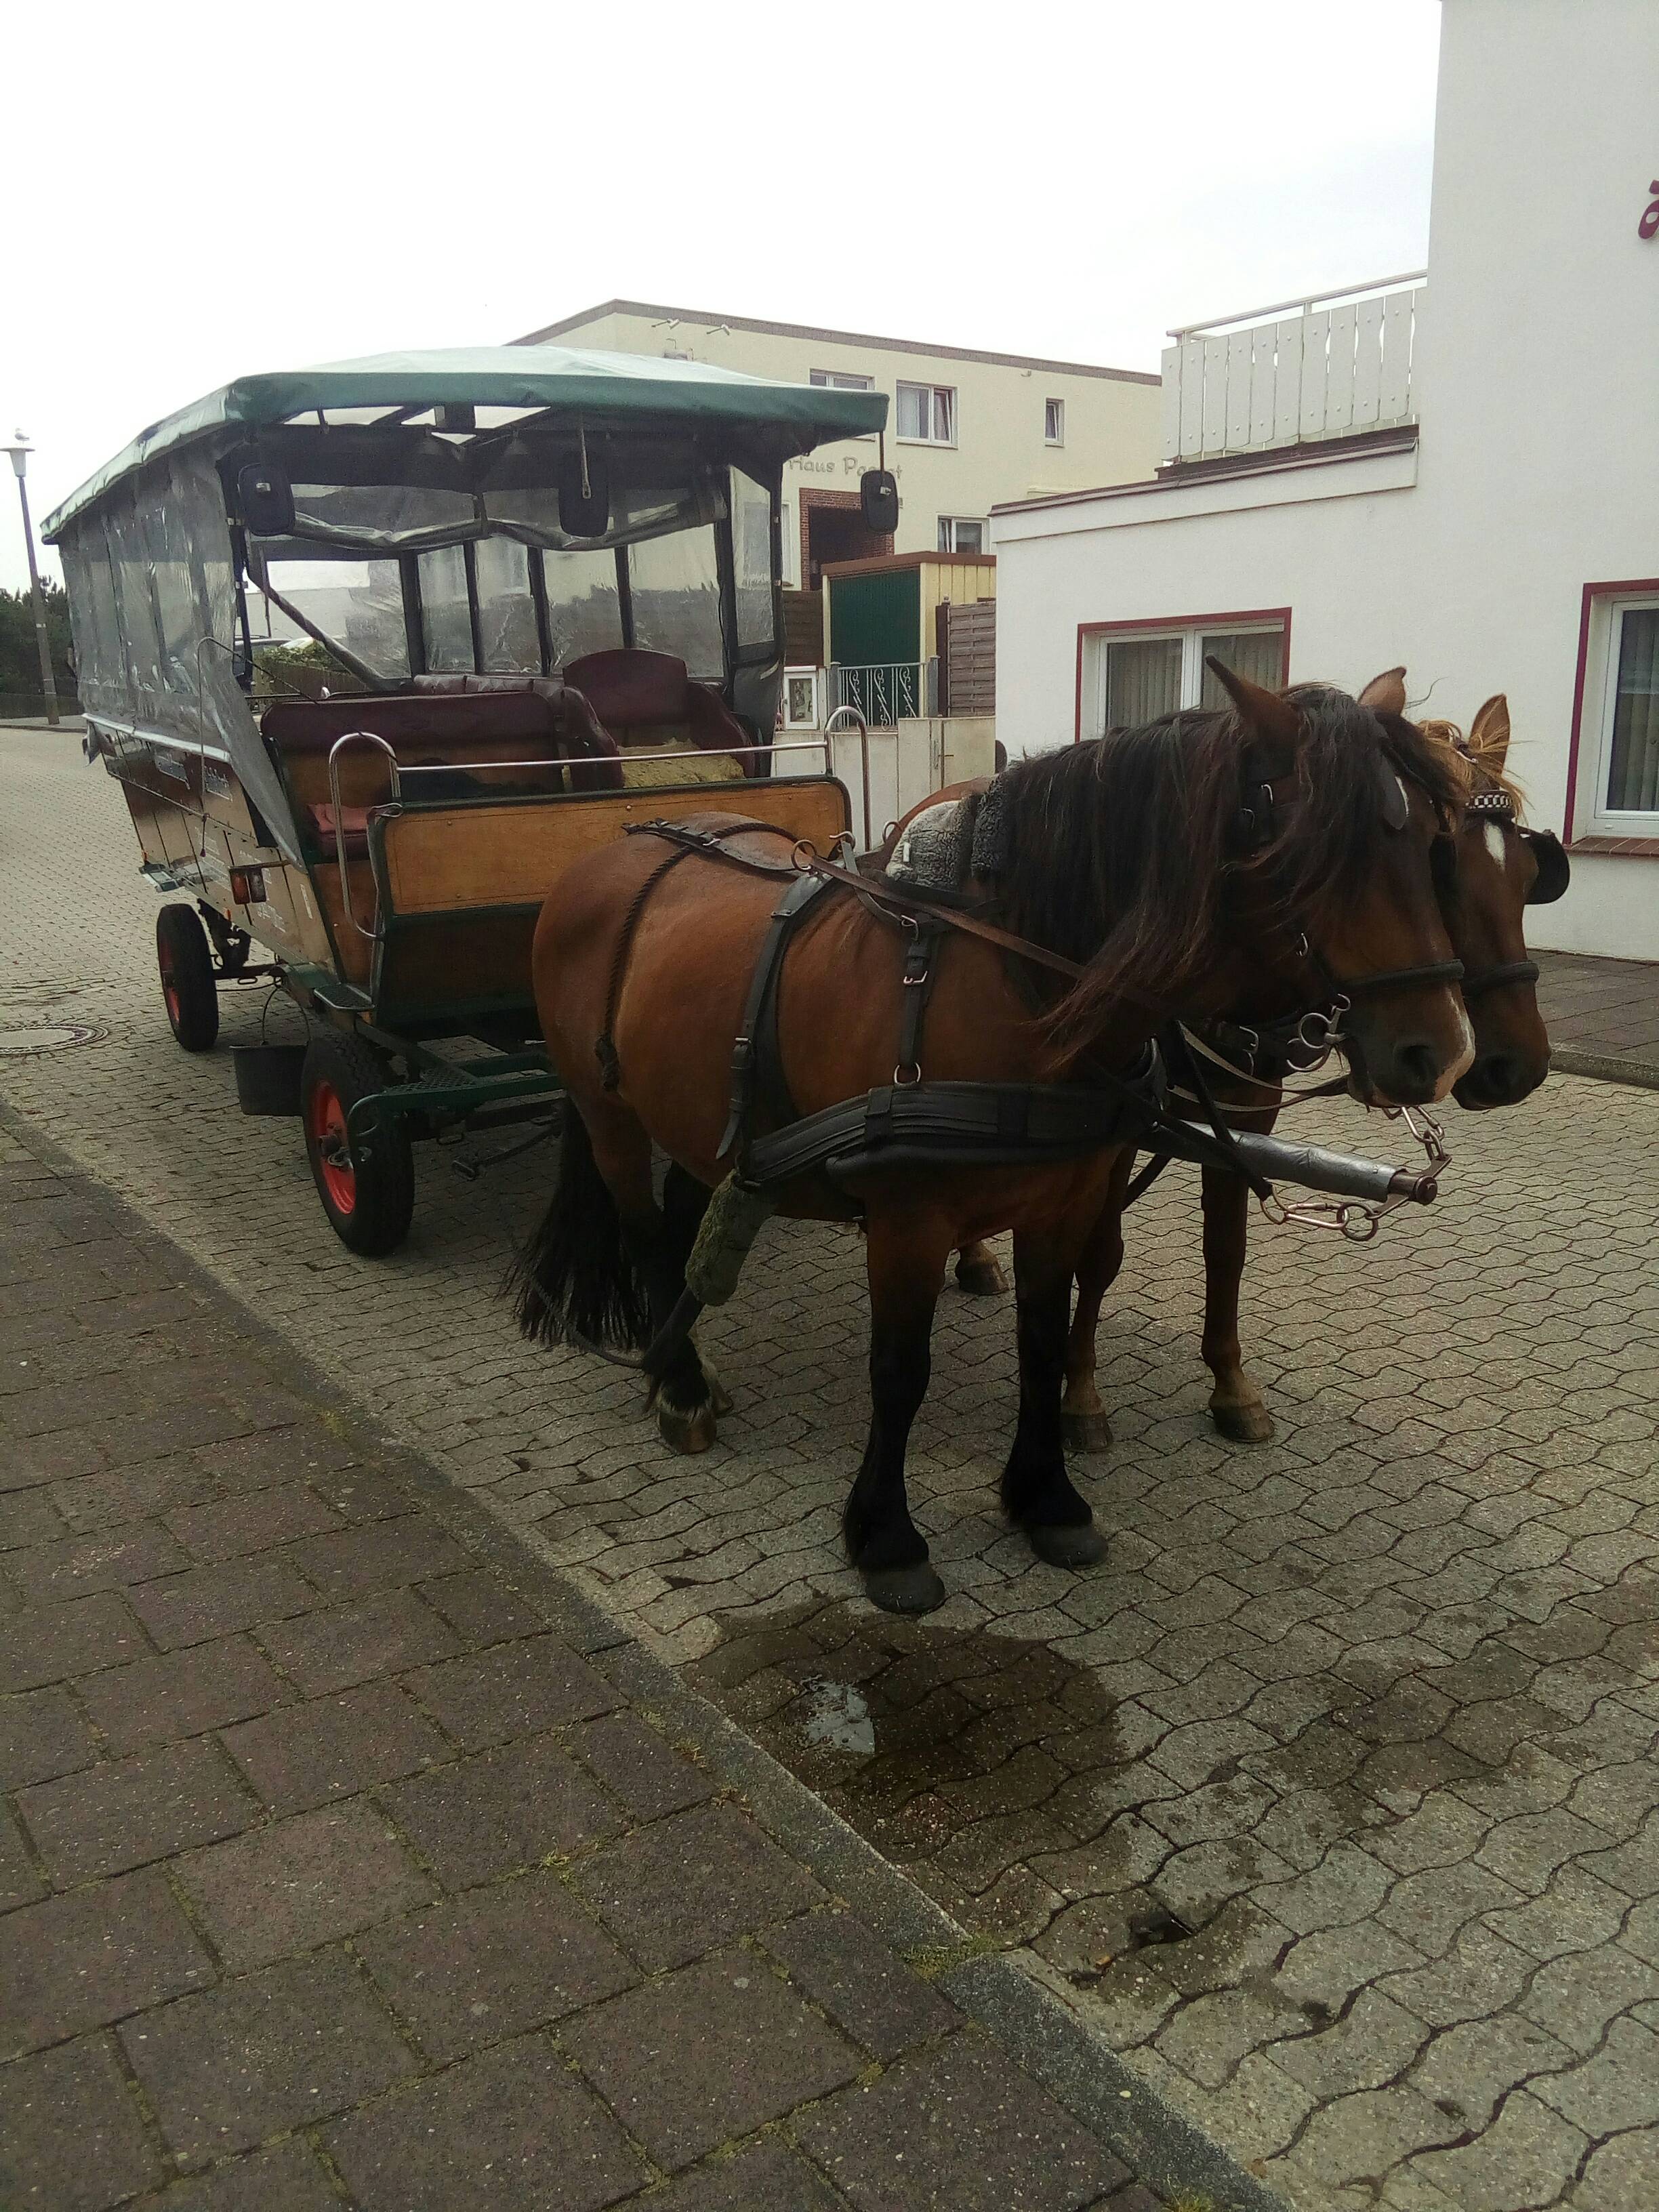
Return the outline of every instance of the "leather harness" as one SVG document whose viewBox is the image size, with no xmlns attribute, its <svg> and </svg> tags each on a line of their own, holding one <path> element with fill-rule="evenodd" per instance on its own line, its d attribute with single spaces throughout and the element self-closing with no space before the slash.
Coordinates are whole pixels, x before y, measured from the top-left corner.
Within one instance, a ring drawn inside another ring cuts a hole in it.
<svg viewBox="0 0 1659 2212">
<path fill-rule="evenodd" d="M 975 937 L 1016 958 L 1075 982 L 1084 967 L 957 906 L 942 904 L 824 860 L 775 824 L 744 819 L 713 830 L 665 820 L 629 825 L 625 834 L 656 836 L 672 848 L 635 891 L 613 951 L 603 1029 L 594 1048 L 606 1091 L 621 1081 L 613 1029 L 632 944 L 649 896 L 670 871 L 690 856 L 720 861 L 754 874 L 787 878 L 757 958 L 732 1058 L 729 1112 L 717 1157 L 732 1162 L 743 1185 L 764 1191 L 819 1171 L 840 1183 L 875 1168 L 1031 1166 L 1063 1163 L 1121 1143 L 1138 1144 L 1171 1119 L 1167 1104 L 1171 1060 L 1206 1109 L 1214 1165 L 1243 1176 L 1259 1197 L 1271 1196 L 1272 1186 L 1244 1163 L 1173 1008 L 1125 993 L 1166 1024 L 1163 1042 L 1150 1040 L 1131 1067 L 1121 1073 L 1091 1067 L 1086 1085 L 924 1080 L 919 1066 L 922 1025 L 943 939 L 954 932 Z M 824 893 L 835 887 L 852 893 L 876 916 L 908 932 L 897 1054 L 892 1082 L 802 1118 L 788 1093 L 777 1031 L 777 992 L 784 957 L 793 934 Z M 1339 981 L 1303 940 L 1303 950 L 1339 1001 L 1408 984 L 1461 979 L 1462 966 L 1455 960 Z M 732 850 L 725 840 L 756 832 L 791 839 L 790 856 L 776 862 Z M 1256 836 L 1272 805 L 1271 786 L 1260 786 L 1248 815 Z M 1160 1156 L 1133 1180 L 1126 1203 L 1140 1194 L 1164 1164 Z M 758 1135 L 751 1127 L 757 1113 L 777 1126 Z M 1238 1030 L 1260 1048 L 1264 1033 Z"/>
</svg>

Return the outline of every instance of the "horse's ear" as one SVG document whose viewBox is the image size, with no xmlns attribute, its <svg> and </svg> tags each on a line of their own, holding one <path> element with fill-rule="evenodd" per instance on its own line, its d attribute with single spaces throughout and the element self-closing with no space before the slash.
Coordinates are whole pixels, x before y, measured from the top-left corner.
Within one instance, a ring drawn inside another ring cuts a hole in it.
<svg viewBox="0 0 1659 2212">
<path fill-rule="evenodd" d="M 1303 724 L 1295 708 L 1283 696 L 1269 691 L 1232 671 L 1213 655 L 1206 655 L 1206 666 L 1228 693 L 1243 720 L 1261 738 L 1293 749 L 1299 744 Z"/>
<path fill-rule="evenodd" d="M 1371 679 L 1358 696 L 1358 704 L 1375 712 L 1397 716 L 1403 715 L 1406 707 L 1405 670 L 1402 665 L 1386 671 Z"/>
<path fill-rule="evenodd" d="M 1480 766 L 1495 777 L 1502 775 L 1510 737 L 1510 723 L 1506 696 L 1499 693 L 1486 700 L 1477 711 L 1469 732 L 1469 750 Z"/>
</svg>

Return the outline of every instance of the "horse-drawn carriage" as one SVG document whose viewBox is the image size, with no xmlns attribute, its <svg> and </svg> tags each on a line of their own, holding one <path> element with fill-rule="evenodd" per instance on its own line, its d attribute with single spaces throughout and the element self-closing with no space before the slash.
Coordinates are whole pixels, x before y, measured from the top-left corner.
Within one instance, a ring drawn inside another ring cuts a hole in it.
<svg viewBox="0 0 1659 2212">
<path fill-rule="evenodd" d="M 828 850 L 850 818 L 823 748 L 775 738 L 783 659 L 780 584 L 781 476 L 789 457 L 884 425 L 882 395 L 777 384 L 698 364 L 538 347 L 407 354 L 239 380 L 146 431 L 47 519 L 69 588 L 88 750 L 122 783 L 151 881 L 195 898 L 159 910 L 157 954 L 168 1018 L 187 1050 L 215 1042 L 221 983 L 268 976 L 307 1012 L 309 1045 L 244 1048 L 237 1072 L 246 1105 L 301 1113 L 318 1192 L 334 1230 L 357 1252 L 386 1252 L 407 1232 L 414 1199 L 410 1139 L 544 1114 L 556 1084 L 535 1031 L 529 946 L 542 900 L 569 860 L 641 818 L 675 818 L 709 805 L 712 786 L 740 787 L 744 811 Z M 325 649 L 334 696 L 269 696 L 258 646 L 273 614 Z"/>
<path fill-rule="evenodd" d="M 168 1018 L 188 1049 L 214 1042 L 222 981 L 269 977 L 307 1012 L 309 1043 L 247 1054 L 244 1103 L 299 1112 L 323 1207 L 354 1250 L 389 1251 L 411 1218 L 411 1138 L 570 1109 L 553 1203 L 520 1262 L 520 1320 L 528 1334 L 635 1352 L 668 1442 L 691 1451 L 711 1441 L 721 1398 L 690 1333 L 700 1306 L 726 1295 L 765 1214 L 864 1220 L 872 1284 L 873 1426 L 845 1519 L 848 1553 L 878 1604 L 922 1611 L 944 1595 L 904 1499 L 904 1444 L 926 1385 L 933 1307 L 951 1249 L 1013 1231 L 1021 1403 L 1002 1498 L 1042 1559 L 1079 1567 L 1104 1550 L 1060 1447 L 1099 1441 L 1091 1335 L 1140 1150 L 1204 1168 L 1212 1410 L 1225 1434 L 1267 1434 L 1238 1358 L 1237 1297 L 1247 1196 L 1363 1237 L 1390 1206 L 1435 1195 L 1437 1134 L 1426 1170 L 1395 1169 L 1267 1135 L 1290 1073 L 1343 1053 L 1341 1087 L 1399 1115 L 1448 1096 L 1488 1106 L 1524 1097 L 1548 1065 L 1520 927 L 1524 905 L 1565 888 L 1560 847 L 1520 825 L 1499 744 L 1476 756 L 1409 720 L 1399 669 L 1352 697 L 1319 684 L 1273 695 L 1216 665 L 1230 702 L 1020 763 L 951 806 L 943 876 L 852 869 L 830 858 L 850 829 L 847 791 L 829 772 L 780 773 L 781 741 L 780 481 L 787 458 L 884 424 L 882 395 L 775 384 L 698 366 L 544 349 L 399 356 L 237 382 L 147 432 L 47 521 L 64 558 L 91 754 L 122 782 L 152 881 L 195 899 L 161 909 L 157 947 Z M 283 614 L 356 689 L 258 702 L 254 611 Z M 866 513 L 891 528 L 896 488 L 883 471 L 866 477 Z M 1337 1206 L 1278 1205 L 1273 1176 L 1342 1195 Z"/>
</svg>

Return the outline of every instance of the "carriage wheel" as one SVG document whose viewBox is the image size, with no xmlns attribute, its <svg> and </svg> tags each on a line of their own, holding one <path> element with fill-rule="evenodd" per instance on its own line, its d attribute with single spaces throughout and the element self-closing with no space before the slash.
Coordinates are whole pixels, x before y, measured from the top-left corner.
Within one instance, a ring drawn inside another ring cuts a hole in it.
<svg viewBox="0 0 1659 2212">
<path fill-rule="evenodd" d="M 356 1102 L 386 1088 L 387 1073 L 383 1061 L 357 1038 L 327 1030 L 311 1039 L 301 1069 L 301 1113 L 308 1158 L 323 1208 L 335 1233 L 349 1249 L 366 1256 L 385 1255 L 402 1243 L 411 1223 L 414 1202 L 413 1155 L 407 1126 L 401 1117 L 386 1115 L 353 1143 L 349 1130 L 349 1112 Z"/>
<path fill-rule="evenodd" d="M 156 927 L 157 952 L 163 997 L 171 1026 L 179 1044 L 189 1052 L 210 1049 L 218 1036 L 219 1012 L 212 959 L 206 933 L 197 915 L 188 907 L 174 904 L 160 908 Z"/>
</svg>

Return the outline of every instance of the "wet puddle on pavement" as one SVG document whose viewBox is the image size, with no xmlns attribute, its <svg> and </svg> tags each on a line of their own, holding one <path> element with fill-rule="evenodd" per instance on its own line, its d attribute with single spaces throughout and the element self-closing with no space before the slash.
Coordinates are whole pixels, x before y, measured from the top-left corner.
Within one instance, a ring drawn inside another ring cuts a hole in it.
<svg viewBox="0 0 1659 2212">
<path fill-rule="evenodd" d="M 1146 1772 L 1118 1728 L 1112 1700 L 1093 1674 L 1041 1642 L 893 1617 L 838 1601 L 800 1606 L 757 1620 L 752 1613 L 727 1619 L 716 1646 L 687 1669 L 690 1680 L 842 1817 L 974 1931 L 1006 1942 L 1032 1942 L 1080 1987 L 1092 1987 L 1112 1961 L 1149 1945 L 1180 1944 L 1194 1936 L 1194 1920 L 1145 1881 L 1152 1854 L 1137 1846 L 1133 1820 L 1119 1819 L 1146 1790 Z"/>
</svg>

